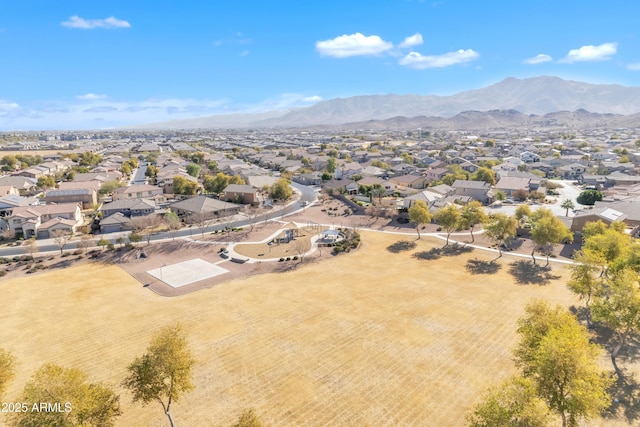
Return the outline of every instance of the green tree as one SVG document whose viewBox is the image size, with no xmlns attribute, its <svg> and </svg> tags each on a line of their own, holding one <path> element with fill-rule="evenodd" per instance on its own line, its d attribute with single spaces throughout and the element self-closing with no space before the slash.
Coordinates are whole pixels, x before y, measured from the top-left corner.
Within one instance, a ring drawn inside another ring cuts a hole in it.
<svg viewBox="0 0 640 427">
<path fill-rule="evenodd" d="M 231 177 L 219 171 L 215 176 L 209 175 L 205 175 L 203 179 L 203 186 L 205 190 L 209 193 L 217 194 L 220 193 L 229 185 Z"/>
<path fill-rule="evenodd" d="M 478 181 L 482 181 L 487 183 L 491 185 L 496 185 L 495 172 L 491 169 L 483 167 L 477 169 L 473 176 L 473 180 Z"/>
<path fill-rule="evenodd" d="M 186 166 L 186 170 L 189 175 L 193 177 L 198 178 L 200 174 L 201 170 L 201 168 L 198 164 L 194 163 L 191 163 Z"/>
<path fill-rule="evenodd" d="M 335 172 L 337 165 L 336 159 L 332 157 L 331 157 L 327 160 L 326 165 L 326 171 L 331 174 L 332 174 Z"/>
<path fill-rule="evenodd" d="M 561 207 L 565 209 L 565 216 L 568 217 L 568 211 L 575 208 L 575 205 L 572 200 L 568 199 L 567 199 L 562 202 Z"/>
<path fill-rule="evenodd" d="M 175 175 L 173 179 L 173 190 L 175 194 L 191 195 L 195 195 L 197 193 L 197 189 L 198 185 L 197 182 L 193 182 L 179 175 Z"/>
<path fill-rule="evenodd" d="M 79 155 L 78 161 L 79 165 L 91 168 L 97 165 L 102 161 L 102 157 L 98 154 L 94 153 L 90 151 L 86 151 Z"/>
<path fill-rule="evenodd" d="M 497 387 L 492 387 L 486 392 L 482 401 L 474 406 L 473 413 L 468 417 L 469 427 L 545 427 L 549 425 L 551 414 L 544 400 L 539 397 L 536 392 L 535 383 L 530 379 L 519 377 L 513 377 Z"/>
<path fill-rule="evenodd" d="M 601 201 L 603 198 L 603 193 L 597 190 L 589 189 L 581 192 L 577 198 L 577 202 L 582 205 L 594 205 L 596 201 Z"/>
<path fill-rule="evenodd" d="M 206 153 L 202 152 L 203 151 L 199 151 L 194 153 L 191 155 L 191 161 L 196 164 L 201 164 L 203 163 L 206 156 Z"/>
<path fill-rule="evenodd" d="M 286 200 L 290 198 L 293 194 L 289 181 L 285 178 L 279 178 L 272 186 L 270 192 L 271 197 L 275 200 Z"/>
<path fill-rule="evenodd" d="M 564 241 L 573 241 L 573 234 L 549 209 L 541 208 L 531 214 L 531 226 L 530 235 L 534 245 L 531 256 L 534 264 L 536 263 L 535 252 L 538 248 L 545 248 L 547 266 L 549 263 L 549 254 L 554 246 Z"/>
<path fill-rule="evenodd" d="M 10 170 L 14 170 L 16 168 L 18 160 L 16 156 L 8 154 L 8 155 L 3 156 L 1 162 L 0 160 L 0 164 L 8 166 L 9 171 Z"/>
<path fill-rule="evenodd" d="M 121 414 L 119 398 L 111 388 L 101 383 L 89 383 L 87 375 L 79 369 L 65 368 L 52 364 L 46 364 L 39 369 L 25 386 L 20 401 L 27 402 L 31 405 L 43 402 L 59 403 L 61 407 L 57 410 L 49 411 L 28 410 L 14 414 L 13 425 L 17 427 L 54 426 L 70 427 L 81 426 L 115 426 L 115 418 Z"/>
<path fill-rule="evenodd" d="M 459 227 L 461 220 L 461 215 L 460 211 L 457 206 L 453 205 L 447 205 L 436 212 L 434 216 L 434 220 L 440 225 L 446 229 L 447 235 L 445 246 L 448 246 L 451 233 Z"/>
<path fill-rule="evenodd" d="M 590 303 L 592 298 L 599 293 L 603 286 L 603 281 L 598 275 L 598 271 L 600 270 L 599 259 L 594 259 L 591 252 L 582 250 L 584 251 L 577 251 L 574 255 L 575 263 L 570 266 L 571 272 L 571 277 L 567 284 L 568 288 L 574 293 L 580 297 L 585 303 L 587 326 L 591 327 Z"/>
<path fill-rule="evenodd" d="M 229 180 L 229 184 L 245 185 L 246 183 L 246 181 L 239 175 L 235 174 L 231 176 Z"/>
<path fill-rule="evenodd" d="M 37 186 L 42 189 L 52 188 L 56 186 L 55 178 L 53 176 L 49 175 L 43 175 L 45 176 L 40 176 L 37 180 Z"/>
<path fill-rule="evenodd" d="M 104 181 L 100 187 L 99 192 L 100 195 L 103 196 L 111 193 L 118 188 L 124 186 L 124 183 L 114 180 L 106 180 L 108 181 Z"/>
<path fill-rule="evenodd" d="M 547 303 L 536 301 L 527 305 L 525 316 L 518 321 L 518 331 L 520 340 L 514 352 L 516 363 L 522 370 L 523 376 L 532 380 L 535 384 L 538 396 L 542 398 L 550 409 L 561 417 L 563 426 L 577 426 L 580 418 L 588 419 L 596 416 L 611 403 L 607 390 L 612 383 L 612 378 L 597 367 L 602 348 L 591 343 L 589 333 L 577 320 L 574 316 L 560 307 L 551 308 Z"/>
<path fill-rule="evenodd" d="M 621 229 L 614 222 L 608 227 L 601 229 L 598 223 L 592 226 L 588 227 L 587 234 L 584 238 L 583 251 L 589 254 L 594 264 L 598 264 L 602 267 L 601 276 L 608 276 L 610 272 L 614 272 L 625 267 L 626 261 L 634 245 L 631 237 Z"/>
<path fill-rule="evenodd" d="M 145 405 L 151 402 L 159 402 L 172 427 L 174 423 L 171 413 L 171 406 L 173 402 L 178 400 L 182 394 L 188 392 L 194 388 L 192 381 L 192 371 L 195 361 L 187 344 L 187 336 L 179 323 L 164 328 L 152 338 L 150 345 L 144 355 L 135 359 L 128 369 L 129 374 L 121 384 L 132 392 L 134 402 L 140 401 Z"/>
<path fill-rule="evenodd" d="M 484 224 L 485 235 L 486 235 L 498 244 L 499 254 L 500 258 L 502 255 L 502 246 L 516 235 L 517 227 L 517 222 L 515 218 L 502 213 L 496 213 L 498 214 L 491 215 Z"/>
<path fill-rule="evenodd" d="M 617 343 L 611 348 L 611 360 L 617 374 L 621 377 L 621 372 L 616 362 L 616 357 L 623 346 L 633 337 L 640 335 L 640 286 L 638 282 L 638 273 L 629 268 L 625 268 L 617 273 L 607 281 L 606 292 L 601 293 L 593 302 L 591 310 L 594 321 L 601 322 L 610 327 L 615 332 Z"/>
<path fill-rule="evenodd" d="M 97 247 L 98 246 L 104 249 L 106 247 L 110 244 L 109 240 L 102 238 L 100 238 L 97 243 Z"/>
<path fill-rule="evenodd" d="M 156 178 L 158 172 L 158 168 L 156 166 L 152 165 L 148 165 L 145 172 L 145 176 L 153 180 Z"/>
<path fill-rule="evenodd" d="M 243 410 L 238 419 L 231 427 L 262 427 L 263 425 L 258 418 L 253 409 Z"/>
<path fill-rule="evenodd" d="M 14 378 L 15 374 L 15 357 L 9 352 L 1 348 L 0 349 L 0 398 L 5 391 L 9 382 Z"/>
<path fill-rule="evenodd" d="M 431 222 L 432 216 L 426 203 L 422 200 L 418 200 L 408 209 L 409 221 L 415 225 L 419 240 L 421 238 L 420 233 L 420 228 L 423 224 L 427 224 Z"/>
<path fill-rule="evenodd" d="M 484 223 L 488 218 L 481 203 L 477 200 L 473 200 L 466 205 L 462 209 L 461 218 L 461 222 L 464 227 L 469 227 L 472 240 L 472 244 L 475 240 L 473 230 L 476 225 Z"/>
<path fill-rule="evenodd" d="M 132 232 L 128 235 L 128 239 L 132 244 L 136 245 L 134 244 L 141 242 L 143 237 L 142 236 L 142 235 L 137 232 Z"/>
</svg>

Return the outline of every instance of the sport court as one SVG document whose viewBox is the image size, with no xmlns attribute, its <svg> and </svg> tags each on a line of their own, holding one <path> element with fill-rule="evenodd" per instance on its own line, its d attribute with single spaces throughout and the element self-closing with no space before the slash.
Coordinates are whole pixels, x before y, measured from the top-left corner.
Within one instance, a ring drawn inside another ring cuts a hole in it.
<svg viewBox="0 0 640 427">
<path fill-rule="evenodd" d="M 189 284 L 227 273 L 228 270 L 198 258 L 170 265 L 165 265 L 159 268 L 147 271 L 147 273 L 174 288 L 178 288 Z"/>
</svg>

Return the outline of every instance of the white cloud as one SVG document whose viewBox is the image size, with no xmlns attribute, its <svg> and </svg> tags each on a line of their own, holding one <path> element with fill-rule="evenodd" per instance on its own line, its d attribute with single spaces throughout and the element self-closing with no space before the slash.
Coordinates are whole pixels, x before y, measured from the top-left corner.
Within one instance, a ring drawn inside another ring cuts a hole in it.
<svg viewBox="0 0 640 427">
<path fill-rule="evenodd" d="M 417 33 L 413 35 L 405 38 L 403 42 L 399 45 L 400 48 L 404 48 L 411 47 L 424 44 L 423 43 L 423 39 L 421 33 Z"/>
<path fill-rule="evenodd" d="M 1 99 L 0 100 L 0 111 L 12 111 L 17 110 L 21 108 L 19 104 Z"/>
<path fill-rule="evenodd" d="M 302 101 L 307 103 L 318 102 L 323 100 L 322 96 L 314 95 L 312 96 L 308 96 L 303 98 Z"/>
<path fill-rule="evenodd" d="M 628 64 L 626 67 L 626 69 L 633 71 L 640 71 L 640 63 L 636 63 L 634 64 Z"/>
<path fill-rule="evenodd" d="M 248 55 L 249 53 L 249 51 L 247 50 L 245 50 L 241 52 L 240 51 L 239 56 L 243 57 Z"/>
<path fill-rule="evenodd" d="M 567 63 L 591 61 L 599 61 L 608 60 L 617 53 L 617 43 L 605 43 L 597 46 L 588 45 L 575 49 L 570 50 L 566 57 L 559 62 Z"/>
<path fill-rule="evenodd" d="M 61 25 L 69 28 L 84 29 L 104 28 L 108 29 L 117 28 L 130 28 L 131 26 L 129 22 L 112 17 L 114 16 L 103 19 L 85 19 L 78 16 L 72 16 L 68 20 L 61 23 Z"/>
<path fill-rule="evenodd" d="M 376 35 L 366 36 L 360 33 L 339 36 L 333 39 L 316 42 L 316 48 L 321 55 L 339 58 L 343 58 L 355 56 L 378 55 L 393 48 L 393 44 L 385 41 Z"/>
<path fill-rule="evenodd" d="M 400 65 L 404 65 L 416 69 L 439 68 L 467 62 L 475 60 L 479 58 L 479 54 L 470 48 L 466 50 L 460 50 L 453 52 L 449 52 L 442 55 L 431 55 L 425 56 L 417 52 L 411 52 L 404 57 L 399 61 Z"/>
<path fill-rule="evenodd" d="M 88 93 L 84 95 L 80 95 L 76 96 L 77 99 L 86 100 L 96 100 L 108 98 L 108 96 L 103 94 L 100 94 Z"/>
<path fill-rule="evenodd" d="M 544 54 L 539 54 L 534 57 L 530 58 L 529 58 L 523 61 L 523 63 L 533 65 L 552 61 L 553 59 L 550 55 Z"/>
</svg>

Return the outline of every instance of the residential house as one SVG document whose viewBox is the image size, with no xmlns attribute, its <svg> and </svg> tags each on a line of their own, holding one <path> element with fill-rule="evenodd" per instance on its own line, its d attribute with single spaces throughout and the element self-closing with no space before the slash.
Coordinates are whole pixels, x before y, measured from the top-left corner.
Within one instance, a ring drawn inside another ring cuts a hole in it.
<svg viewBox="0 0 640 427">
<path fill-rule="evenodd" d="M 422 189 L 426 188 L 429 181 L 426 176 L 420 175 L 408 174 L 410 175 L 403 175 L 394 177 L 389 179 L 389 181 L 399 186 L 411 188 L 416 189 Z"/>
<path fill-rule="evenodd" d="M 170 205 L 169 209 L 180 217 L 185 218 L 187 222 L 192 221 L 193 223 L 195 217 L 201 216 L 212 219 L 236 214 L 242 210 L 245 206 L 216 199 L 202 195 L 200 195 L 176 202 Z"/>
<path fill-rule="evenodd" d="M 455 196 L 465 196 L 479 201 L 484 204 L 488 204 L 492 201 L 489 195 L 489 191 L 491 188 L 490 184 L 482 181 L 456 180 L 452 186 L 455 190 Z"/>
<path fill-rule="evenodd" d="M 108 217 L 116 213 L 120 213 L 128 218 L 135 216 L 142 216 L 149 215 L 155 212 L 156 204 L 153 200 L 147 199 L 131 199 L 129 200 L 117 200 L 109 203 L 105 203 L 101 208 L 104 218 Z"/>
<path fill-rule="evenodd" d="M 220 199 L 222 200 L 236 202 L 234 203 L 257 205 L 260 203 L 259 194 L 259 190 L 251 185 L 243 184 L 229 184 L 223 191 Z"/>
<path fill-rule="evenodd" d="M 445 168 L 434 168 L 436 169 L 431 169 L 427 170 L 426 175 L 428 182 L 436 181 L 440 180 L 446 175 L 450 173 L 451 173 L 451 171 Z"/>
<path fill-rule="evenodd" d="M 0 186 L 0 197 L 7 195 L 19 195 L 19 192 L 17 188 L 11 185 L 6 185 L 8 186 Z"/>
<path fill-rule="evenodd" d="M 146 198 L 148 199 L 163 195 L 163 188 L 154 185 L 144 184 L 135 184 L 125 187 L 121 187 L 114 190 L 113 195 L 113 200 L 141 199 Z"/>
<path fill-rule="evenodd" d="M 313 172 L 304 174 L 298 174 L 293 176 L 293 181 L 299 183 L 303 185 L 322 185 L 322 173 L 318 171 Z"/>
<path fill-rule="evenodd" d="M 541 160 L 541 156 L 537 154 L 530 151 L 525 151 L 521 153 L 520 152 L 519 158 L 525 163 L 531 163 L 540 162 Z"/>
<path fill-rule="evenodd" d="M 444 199 L 445 197 L 444 195 L 434 191 L 427 189 L 415 194 L 408 196 L 403 199 L 403 208 L 409 209 L 415 202 L 419 200 L 424 201 L 429 208 L 433 207 L 438 201 Z"/>
<path fill-rule="evenodd" d="M 95 189 L 85 188 L 73 188 L 71 189 L 58 189 L 47 191 L 44 198 L 46 203 L 81 203 L 83 208 L 84 209 L 88 209 L 98 203 L 97 191 Z"/>
<path fill-rule="evenodd" d="M 55 204 L 31 206 L 19 206 L 14 208 L 11 215 L 8 220 L 9 228 L 17 234 L 22 234 L 25 239 L 33 237 L 44 238 L 48 238 L 53 230 L 59 229 L 63 229 L 72 233 L 83 223 L 83 219 L 79 203 L 64 203 L 62 204 Z"/>
<path fill-rule="evenodd" d="M 39 199 L 32 197 L 23 197 L 19 195 L 10 194 L 6 195 L 0 196 L 0 217 L 6 217 L 11 216 L 14 208 L 21 206 L 31 206 L 39 204 Z"/>
<path fill-rule="evenodd" d="M 520 191 L 525 191 L 527 195 L 531 191 L 530 184 L 531 178 L 525 178 L 506 176 L 502 176 L 495 186 L 495 190 L 503 192 L 507 197 L 513 197 L 514 193 Z"/>
<path fill-rule="evenodd" d="M 0 186 L 12 186 L 19 190 L 19 194 L 24 194 L 32 190 L 36 187 L 37 181 L 36 179 L 20 176 L 14 175 L 6 176 L 0 177 Z"/>
</svg>

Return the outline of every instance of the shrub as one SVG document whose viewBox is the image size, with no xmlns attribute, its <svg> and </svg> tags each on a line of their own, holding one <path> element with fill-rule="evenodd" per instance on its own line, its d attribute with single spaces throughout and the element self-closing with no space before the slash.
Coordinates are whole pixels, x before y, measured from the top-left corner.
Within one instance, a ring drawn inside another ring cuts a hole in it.
<svg viewBox="0 0 640 427">
<path fill-rule="evenodd" d="M 83 253 L 82 249 L 78 249 L 74 251 L 73 254 L 74 255 L 81 255 Z"/>
<path fill-rule="evenodd" d="M 285 259 L 281 257 L 280 259 L 279 257 L 279 262 L 283 262 Z"/>
<path fill-rule="evenodd" d="M 338 253 L 342 252 L 343 250 L 341 246 L 334 246 L 333 251 L 333 252 L 337 254 Z"/>
<path fill-rule="evenodd" d="M 64 253 L 60 256 L 62 257 L 66 257 L 71 256 L 71 253 L 67 252 L 65 253 Z"/>
<path fill-rule="evenodd" d="M 288 257 L 287 256 L 286 261 L 290 261 L 291 259 L 292 258 Z"/>
<path fill-rule="evenodd" d="M 114 250 L 115 248 L 114 244 L 113 243 L 109 243 L 108 245 L 107 243 L 107 249 L 110 250 Z"/>
<path fill-rule="evenodd" d="M 6 275 L 7 273 L 7 271 L 5 270 L 0 270 L 0 277 L 2 277 Z"/>
<path fill-rule="evenodd" d="M 291 259 L 296 260 L 300 259 L 297 257 L 299 256 L 295 256 Z"/>
</svg>

